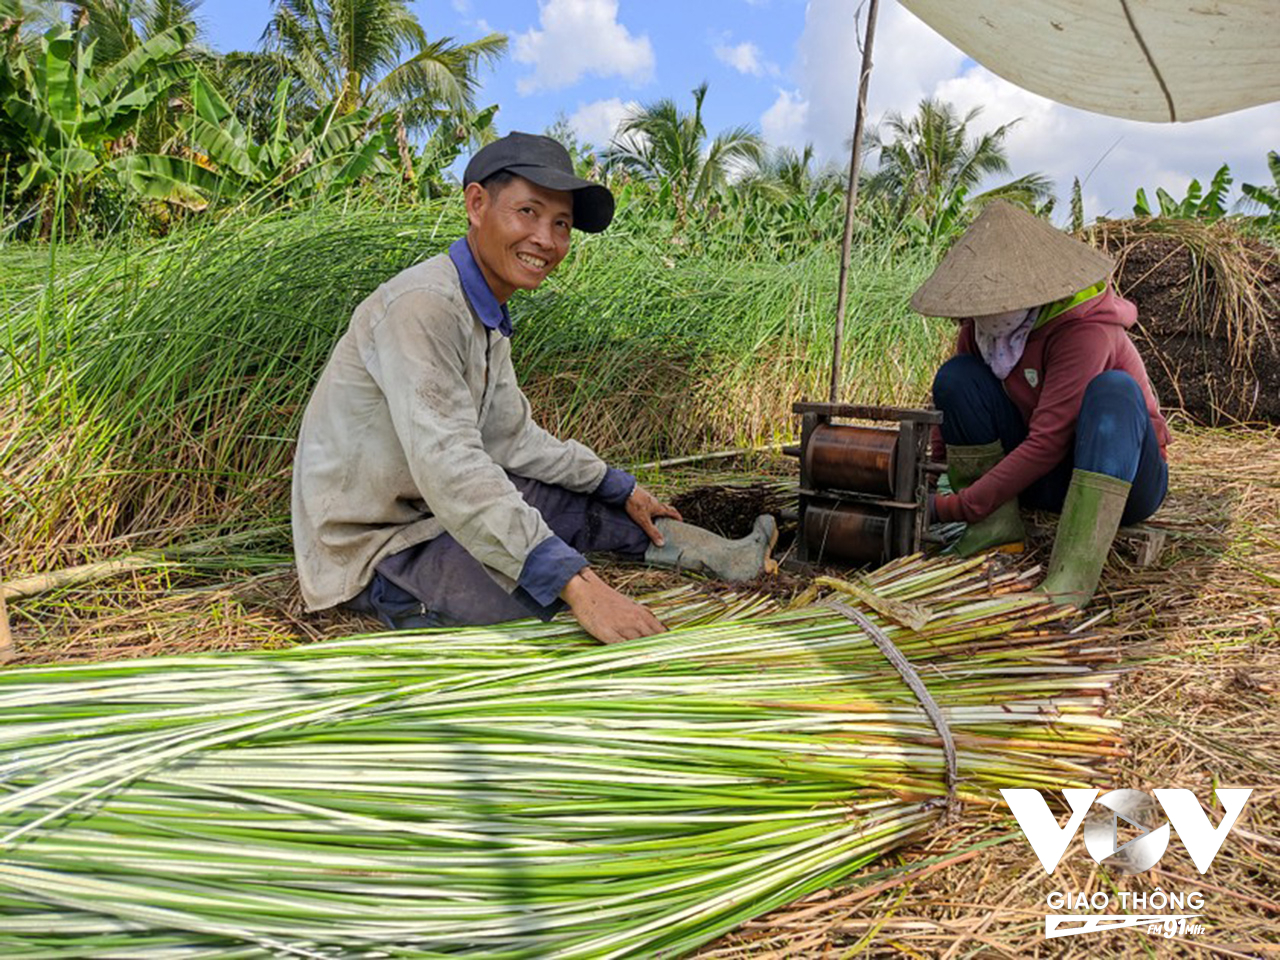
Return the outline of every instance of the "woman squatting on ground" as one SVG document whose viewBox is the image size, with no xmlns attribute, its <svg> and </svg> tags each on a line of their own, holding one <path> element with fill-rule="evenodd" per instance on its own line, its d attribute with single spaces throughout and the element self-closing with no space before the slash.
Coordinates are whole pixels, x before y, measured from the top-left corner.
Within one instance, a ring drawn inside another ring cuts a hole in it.
<svg viewBox="0 0 1280 960">
<path fill-rule="evenodd" d="M 945 415 L 936 444 L 944 444 L 951 490 L 932 499 L 931 514 L 941 522 L 965 521 L 967 527 L 955 549 L 964 556 L 995 548 L 1021 550 L 1025 537 L 1019 506 L 1061 512 L 1046 580 L 1040 589 L 1057 601 L 1083 607 L 1091 600 L 1117 528 L 1151 517 L 1166 496 L 1168 476 L 1166 450 L 1171 437 L 1139 355 L 1127 332 L 1137 319 L 1136 306 L 1118 295 L 1109 281 L 1114 265 L 1109 257 L 1010 204 L 996 201 L 973 223 L 911 299 L 912 308 L 923 314 L 960 320 L 956 354 L 937 371 L 933 386 L 934 403 Z"/>
</svg>

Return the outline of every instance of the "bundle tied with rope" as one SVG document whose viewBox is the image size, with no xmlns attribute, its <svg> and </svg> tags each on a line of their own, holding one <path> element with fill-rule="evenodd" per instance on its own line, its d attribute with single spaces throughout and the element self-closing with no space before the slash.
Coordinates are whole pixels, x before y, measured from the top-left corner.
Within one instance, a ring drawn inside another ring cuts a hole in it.
<svg viewBox="0 0 1280 960">
<path fill-rule="evenodd" d="M 827 606 L 858 624 L 899 674 L 915 696 L 939 735 L 946 762 L 946 817 L 948 821 L 958 818 L 959 806 L 956 793 L 958 781 L 958 763 L 955 745 L 950 729 L 942 712 L 910 662 L 893 643 L 886 633 L 862 613 L 837 600 L 829 600 Z"/>
<path fill-rule="evenodd" d="M 1119 748 L 1119 722 L 1103 716 L 1113 653 L 1062 625 L 1062 612 L 1023 592 L 1025 581 L 974 561 L 905 559 L 866 576 L 858 588 L 928 615 L 916 630 L 868 608 L 852 618 L 817 599 L 790 610 L 768 596 L 709 597 L 689 587 L 650 600 L 670 633 L 600 648 L 568 622 L 350 638 L 282 651 L 10 670 L 0 674 L 0 898 L 2 955 L 182 956 L 475 956 L 604 957 L 678 955 L 768 911 L 855 875 L 859 868 L 936 830 L 946 804 L 991 803 L 1000 787 L 1091 783 Z M 914 693 L 873 640 L 879 633 L 918 676 Z"/>
</svg>

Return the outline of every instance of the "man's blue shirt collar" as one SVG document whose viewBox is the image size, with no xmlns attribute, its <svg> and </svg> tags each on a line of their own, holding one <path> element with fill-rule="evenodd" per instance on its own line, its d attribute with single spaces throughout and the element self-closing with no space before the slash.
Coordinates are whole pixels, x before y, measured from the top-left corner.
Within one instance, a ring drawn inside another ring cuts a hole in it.
<svg viewBox="0 0 1280 960">
<path fill-rule="evenodd" d="M 473 256 L 465 237 L 453 242 L 448 253 L 458 272 L 464 294 L 484 326 L 491 330 L 496 330 L 506 337 L 512 336 L 513 328 L 507 305 L 499 303 L 489 287 L 479 266 Z"/>
</svg>

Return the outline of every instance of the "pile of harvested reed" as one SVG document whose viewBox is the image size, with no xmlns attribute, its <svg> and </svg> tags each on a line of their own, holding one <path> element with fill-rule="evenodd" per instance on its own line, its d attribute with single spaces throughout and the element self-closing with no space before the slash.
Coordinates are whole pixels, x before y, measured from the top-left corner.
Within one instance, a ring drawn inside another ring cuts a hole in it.
<svg viewBox="0 0 1280 960">
<path fill-rule="evenodd" d="M 822 605 L 768 613 L 768 600 L 688 604 L 676 595 L 660 611 L 678 630 L 641 641 L 601 649 L 566 623 L 358 638 L 249 657 L 180 658 L 0 673 L 7 748 L 0 761 L 0 903 L 6 914 L 0 941 L 6 956 L 441 956 L 652 956 L 689 950 L 750 918 L 821 888 L 935 826 L 947 791 L 937 733 L 904 683 L 860 628 Z M 870 615 L 919 668 L 957 743 L 961 800 L 988 801 L 998 786 L 1087 783 L 1118 748 L 1118 723 L 1102 717 L 1103 696 L 1116 677 L 1094 667 L 1111 656 L 1089 637 L 1063 630 L 1057 612 L 979 562 L 912 559 L 871 574 L 867 584 L 885 598 L 925 605 L 930 619 L 917 633 Z"/>
</svg>

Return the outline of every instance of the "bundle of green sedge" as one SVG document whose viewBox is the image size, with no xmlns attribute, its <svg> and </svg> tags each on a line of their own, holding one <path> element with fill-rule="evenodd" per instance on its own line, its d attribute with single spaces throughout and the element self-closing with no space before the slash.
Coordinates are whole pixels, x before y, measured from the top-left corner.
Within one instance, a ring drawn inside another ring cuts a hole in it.
<svg viewBox="0 0 1280 960">
<path fill-rule="evenodd" d="M 660 596 L 657 609 L 676 629 L 645 640 L 601 648 L 565 621 L 355 638 L 248 656 L 206 656 L 11 670 L 0 676 L 0 956 L 19 957 L 646 957 L 679 955 L 749 919 L 835 882 L 936 825 L 948 790 L 939 735 L 915 696 L 862 629 L 819 601 L 788 610 L 764 598 L 710 599 L 690 590 Z M 1082 784 L 1118 749 L 1118 722 L 1103 717 L 1103 696 L 1114 679 L 1094 638 L 1065 629 L 1060 613 L 975 561 L 908 559 L 866 576 L 847 603 L 874 596 L 867 614 L 911 661 L 944 715 L 958 751 L 960 801 L 990 802 L 998 787 Z M 914 631 L 871 609 L 895 604 L 925 613 Z"/>
</svg>

